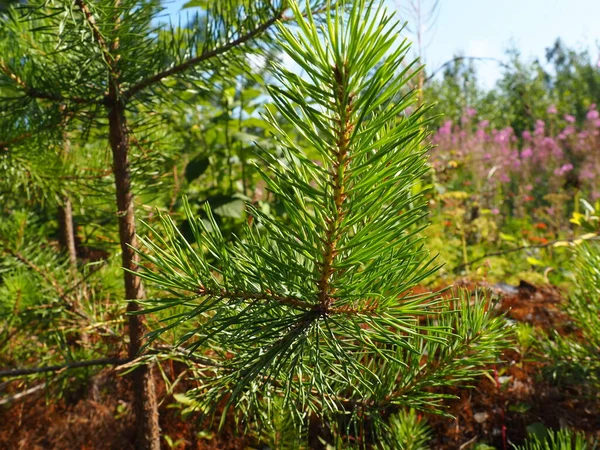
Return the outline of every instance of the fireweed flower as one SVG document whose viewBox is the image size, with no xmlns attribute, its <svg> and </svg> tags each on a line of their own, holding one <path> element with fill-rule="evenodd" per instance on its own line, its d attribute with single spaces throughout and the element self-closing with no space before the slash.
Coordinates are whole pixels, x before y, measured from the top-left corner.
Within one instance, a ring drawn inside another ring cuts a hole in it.
<svg viewBox="0 0 600 450">
<path fill-rule="evenodd" d="M 569 163 L 563 165 L 559 168 L 557 168 L 554 172 L 555 175 L 561 176 L 569 172 L 573 169 L 573 165 Z"/>
<path fill-rule="evenodd" d="M 530 148 L 525 148 L 521 153 L 521 157 L 524 158 L 529 158 L 533 156 L 533 150 Z"/>
<path fill-rule="evenodd" d="M 545 122 L 541 120 L 538 120 L 537 119 L 535 128 L 534 133 L 536 136 L 540 136 L 545 134 Z"/>
<path fill-rule="evenodd" d="M 495 190 L 501 187 L 503 196 L 513 196 L 518 195 L 517 189 L 535 202 L 549 194 L 560 192 L 563 189 L 566 175 L 574 171 L 574 160 L 578 161 L 577 175 L 583 192 L 589 197 L 593 191 L 598 191 L 595 180 L 600 179 L 600 160 L 598 152 L 600 148 L 600 110 L 593 104 L 588 109 L 584 125 L 580 130 L 573 115 L 560 115 L 564 126 L 558 129 L 541 120 L 536 121 L 532 130 L 523 131 L 522 136 L 516 136 L 511 128 L 493 129 L 487 120 L 479 121 L 474 132 L 459 123 L 452 126 L 446 122 L 432 138 L 438 147 L 432 151 L 432 161 L 437 168 L 436 161 L 447 161 L 449 152 L 453 152 L 453 158 L 459 162 L 459 168 L 452 173 L 452 177 L 458 177 L 457 181 L 466 176 L 480 186 L 483 205 L 491 210 L 494 206 Z M 552 114 L 554 105 L 548 108 Z M 512 185 L 511 180 L 518 184 Z"/>
<path fill-rule="evenodd" d="M 550 114 L 557 114 L 557 109 L 555 105 L 550 105 L 547 110 L 547 113 Z"/>
</svg>

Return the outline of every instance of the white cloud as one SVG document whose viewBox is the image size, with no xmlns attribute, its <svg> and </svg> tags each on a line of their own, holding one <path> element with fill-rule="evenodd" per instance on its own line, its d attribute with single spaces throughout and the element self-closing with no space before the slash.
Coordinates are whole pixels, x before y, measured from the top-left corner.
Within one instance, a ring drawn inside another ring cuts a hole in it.
<svg viewBox="0 0 600 450">
<path fill-rule="evenodd" d="M 484 60 L 482 61 L 478 61 L 475 65 L 478 75 L 478 79 L 480 83 L 481 87 L 488 89 L 492 88 L 501 75 L 501 68 L 497 61 L 491 60 Z M 465 51 L 465 56 L 469 57 L 502 59 L 501 51 L 499 51 L 486 39 L 476 39 L 468 41 Z"/>
<path fill-rule="evenodd" d="M 491 57 L 491 48 L 490 44 L 488 40 L 482 39 L 484 40 L 472 40 L 468 42 L 465 52 L 466 56 L 477 57 Z"/>
</svg>

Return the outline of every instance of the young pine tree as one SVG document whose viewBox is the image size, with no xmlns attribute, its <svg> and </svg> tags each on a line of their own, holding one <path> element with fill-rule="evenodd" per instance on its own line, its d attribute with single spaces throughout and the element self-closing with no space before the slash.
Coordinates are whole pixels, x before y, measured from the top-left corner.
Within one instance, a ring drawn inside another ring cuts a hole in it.
<svg viewBox="0 0 600 450">
<path fill-rule="evenodd" d="M 135 136 L 138 131 L 147 130 L 154 125 L 153 104 L 167 102 L 171 91 L 165 88 L 176 86 L 175 93 L 186 89 L 185 81 L 210 90 L 209 77 L 220 71 L 224 72 L 243 55 L 255 52 L 254 40 L 264 35 L 277 20 L 289 20 L 286 0 L 220 0 L 212 2 L 197 2 L 202 11 L 192 26 L 176 30 L 161 23 L 162 8 L 158 0 L 142 2 L 131 0 L 51 0 L 47 1 L 33 0 L 2 13 L 0 24 L 0 151 L 9 152 L 17 146 L 27 146 L 28 138 L 35 137 L 40 143 L 46 138 L 59 141 L 66 136 L 73 140 L 102 135 L 111 154 L 109 166 L 114 178 L 113 214 L 117 217 L 122 265 L 125 269 L 123 280 L 128 313 L 129 359 L 139 356 L 145 324 L 137 302 L 146 296 L 140 278 L 135 275 L 137 269 L 136 210 L 135 196 L 144 182 L 135 176 L 139 161 L 148 159 Z M 133 369 L 134 408 L 137 417 L 138 447 L 154 449 L 160 447 L 156 398 L 150 368 L 145 364 Z M 141 156 L 134 160 L 135 151 Z"/>
<path fill-rule="evenodd" d="M 470 380 L 494 360 L 504 341 L 503 321 L 493 317 L 486 301 L 464 297 L 449 301 L 430 295 L 415 294 L 412 289 L 435 271 L 419 236 L 426 219 L 426 200 L 413 188 L 427 170 L 424 109 L 406 113 L 416 102 L 416 94 L 405 87 L 412 64 L 403 65 L 408 45 L 397 41 L 398 24 L 383 8 L 365 0 L 355 0 L 346 9 L 330 8 L 319 26 L 310 14 L 302 17 L 297 4 L 290 4 L 299 19 L 297 33 L 279 26 L 283 51 L 302 69 L 302 76 L 280 65 L 273 66 L 277 83 L 269 90 L 283 118 L 302 136 L 302 144 L 285 133 L 273 116 L 269 115 L 282 156 L 271 155 L 263 180 L 285 208 L 285 218 L 276 219 L 248 205 L 252 221 L 231 245 L 223 238 L 209 208 L 205 208 L 208 219 L 188 218 L 195 242 L 188 242 L 169 216 L 162 216 L 162 229 L 152 229 L 152 238 L 140 238 L 146 249 L 138 275 L 163 290 L 165 296 L 145 300 L 146 313 L 160 313 L 167 325 L 149 334 L 154 340 L 167 331 L 180 330 L 178 345 L 185 344 L 197 362 L 209 360 L 199 373 L 200 387 L 187 395 L 196 397 L 199 407 L 209 410 L 219 403 L 251 415 L 278 405 L 304 425 L 310 415 L 325 420 L 338 436 L 350 433 L 365 444 L 372 432 L 381 439 L 389 439 L 385 417 L 403 406 L 440 408 L 444 396 L 437 388 Z"/>
<path fill-rule="evenodd" d="M 567 335 L 563 336 L 555 331 L 549 340 L 542 341 L 541 350 L 548 356 L 551 363 L 546 370 L 557 381 L 575 384 L 586 391 L 591 396 L 598 396 L 598 389 L 600 385 L 600 244 L 593 240 L 579 244 L 573 251 L 574 271 L 575 275 L 574 284 L 575 288 L 566 305 L 566 313 L 571 317 L 573 326 L 579 331 L 580 336 L 575 337 Z"/>
</svg>

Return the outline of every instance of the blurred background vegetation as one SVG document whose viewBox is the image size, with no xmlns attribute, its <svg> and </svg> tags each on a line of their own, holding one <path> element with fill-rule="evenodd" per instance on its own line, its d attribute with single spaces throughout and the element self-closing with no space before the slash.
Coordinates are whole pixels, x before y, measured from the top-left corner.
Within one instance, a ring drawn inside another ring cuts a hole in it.
<svg viewBox="0 0 600 450">
<path fill-rule="evenodd" d="M 490 89 L 477 75 L 481 58 L 457 55 L 439 68 L 427 68 L 411 82 L 425 104 L 430 104 L 429 172 L 413 193 L 425 193 L 430 214 L 414 227 L 430 224 L 423 232 L 426 247 L 443 267 L 428 279 L 422 289 L 434 290 L 456 282 L 495 288 L 500 295 L 517 293 L 522 285 L 559 287 L 564 302 L 560 308 L 572 333 L 560 333 L 529 320 L 518 329 L 517 352 L 498 367 L 531 358 L 543 369 L 530 376 L 569 387 L 566 392 L 598 400 L 600 289 L 598 237 L 600 226 L 600 74 L 598 48 L 578 49 L 559 41 L 549 42 L 544 59 L 533 60 L 512 47 L 499 62 L 501 76 Z M 18 53 L 17 46 L 27 46 L 27 37 L 5 23 L 14 19 L 10 1 L 0 3 L 0 83 L 2 123 L 0 130 L 0 319 L 0 414 L 14 420 L 20 400 L 46 394 L 49 403 L 76 402 L 85 397 L 102 402 L 104 393 L 118 388 L 97 378 L 104 363 L 119 364 L 127 353 L 125 298 L 111 151 L 107 141 L 107 121 L 92 108 L 72 111 L 79 117 L 64 119 L 59 104 L 46 108 L 45 99 L 13 102 L 15 77 L 6 55 Z M 193 240 L 182 199 L 186 196 L 193 211 L 201 218 L 208 203 L 224 236 L 236 236 L 248 219 L 247 204 L 279 220 L 286 221 L 285 211 L 259 177 L 263 152 L 281 158 L 282 150 L 271 137 L 274 130 L 260 115 L 268 110 L 301 146 L 307 144 L 279 115 L 265 87 L 272 82 L 267 67 L 283 58 L 268 31 L 245 49 L 180 77 L 167 78 L 126 111 L 131 129 L 130 167 L 137 222 L 155 225 L 158 211 L 170 214 L 185 237 Z M 173 349 L 159 357 L 160 403 L 179 419 L 192 412 L 188 399 L 176 390 L 190 385 L 185 358 Z M 184 7 L 200 14 L 171 28 L 155 28 L 157 17 L 140 31 L 183 59 L 193 30 L 202 29 L 211 2 L 193 0 Z M 441 7 L 451 7 L 441 2 L 414 1 L 404 10 L 417 55 L 424 53 Z M 114 430 L 126 431 L 131 425 L 131 406 L 116 397 L 108 405 Z M 255 448 L 283 448 L 281 433 L 295 433 L 283 422 L 278 429 L 254 433 Z M 431 430 L 411 411 L 397 421 L 396 432 L 431 437 Z M 194 448 L 186 434 L 177 442 L 177 427 L 164 424 L 163 444 L 172 448 Z M 18 376 L 8 373 L 12 368 L 70 366 L 71 370 L 55 370 Z M 193 428 L 194 442 L 212 442 L 214 427 Z M 505 434 L 480 436 L 479 442 L 507 443 Z M 12 448 L 17 435 L 3 430 L 0 441 Z M 98 366 L 74 367 L 73 362 L 107 359 Z M 152 329 L 162 318 L 159 314 L 147 316 Z M 403 448 L 428 448 L 422 439 Z M 413 431 L 403 432 L 399 428 L 414 421 Z M 164 66 L 177 62 L 164 55 Z M 534 422 L 526 412 L 512 411 Z M 22 431 L 26 443 L 36 440 Z M 48 54 L 50 48 L 28 50 Z M 149 350 L 161 355 L 160 345 Z M 503 429 L 496 421 L 490 429 Z M 116 425 L 123 416 L 129 423 Z M 308 147 L 306 156 L 316 158 Z M 230 445 L 248 445 L 232 440 Z"/>
</svg>

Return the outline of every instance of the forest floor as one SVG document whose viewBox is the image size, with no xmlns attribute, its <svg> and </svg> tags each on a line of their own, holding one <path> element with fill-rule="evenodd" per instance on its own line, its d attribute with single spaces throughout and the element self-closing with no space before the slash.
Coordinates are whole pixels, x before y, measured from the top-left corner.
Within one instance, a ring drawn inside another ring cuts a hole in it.
<svg viewBox="0 0 600 450">
<path fill-rule="evenodd" d="M 433 438 L 429 448 L 443 450 L 466 450 L 484 442 L 499 450 L 509 450 L 512 443 L 521 443 L 529 431 L 542 427 L 557 429 L 566 426 L 600 438 L 600 401 L 597 395 L 586 393 L 583 387 L 553 383 L 549 376 L 543 376 L 544 365 L 516 348 L 505 352 L 502 364 L 491 368 L 491 375 L 483 378 L 471 389 L 464 388 L 448 390 L 457 399 L 448 402 L 448 411 L 454 418 L 426 414 L 426 419 L 433 429 Z M 128 379 L 108 368 L 99 372 L 84 385 L 66 395 L 60 401 L 50 401 L 43 388 L 9 405 L 0 406 L 0 448 L 32 450 L 41 449 L 132 449 L 135 432 Z M 229 420 L 221 433 L 216 433 L 209 422 L 200 422 L 192 416 L 182 420 L 180 409 L 171 407 L 172 400 L 161 377 L 157 374 L 156 379 L 159 397 L 164 399 L 160 407 L 161 431 L 167 437 L 163 443 L 163 448 L 232 450 L 255 448 L 253 439 L 238 434 L 233 420 Z M 568 326 L 569 321 L 560 310 L 564 297 L 559 290 L 550 286 L 535 286 L 522 282 L 518 288 L 500 284 L 494 287 L 499 295 L 497 308 L 512 320 L 530 324 L 548 331 L 555 330 L 560 333 L 574 333 Z M 174 378 L 184 368 L 175 363 L 165 367 L 165 375 Z M 185 380 L 179 388 L 186 389 Z M 463 283 L 468 289 L 474 286 Z M 26 389 L 32 386 L 20 386 Z"/>
</svg>

